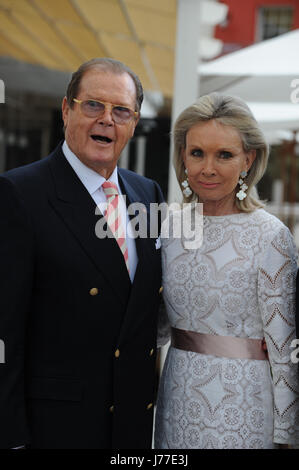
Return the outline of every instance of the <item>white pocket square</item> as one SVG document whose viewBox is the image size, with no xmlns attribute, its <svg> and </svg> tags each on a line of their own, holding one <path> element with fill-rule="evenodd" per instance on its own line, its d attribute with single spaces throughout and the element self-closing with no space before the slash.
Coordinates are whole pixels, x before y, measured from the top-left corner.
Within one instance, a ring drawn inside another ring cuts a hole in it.
<svg viewBox="0 0 299 470">
<path fill-rule="evenodd" d="M 161 241 L 159 236 L 156 240 L 155 244 L 156 250 L 160 249 L 161 247 Z"/>
</svg>

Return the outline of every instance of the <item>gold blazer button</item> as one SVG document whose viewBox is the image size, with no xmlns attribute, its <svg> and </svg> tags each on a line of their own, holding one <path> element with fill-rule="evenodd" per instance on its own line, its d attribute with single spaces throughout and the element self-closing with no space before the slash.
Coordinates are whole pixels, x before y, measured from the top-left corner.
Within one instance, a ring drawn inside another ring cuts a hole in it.
<svg viewBox="0 0 299 470">
<path fill-rule="evenodd" d="M 91 288 L 89 292 L 90 295 L 93 296 L 97 295 L 98 293 L 98 289 L 94 287 L 95 288 Z"/>
<path fill-rule="evenodd" d="M 161 294 L 163 290 L 163 286 L 161 286 L 159 290 L 160 295 Z"/>
<path fill-rule="evenodd" d="M 149 403 L 147 406 L 147 410 L 150 410 L 152 408 L 153 404 L 154 403 Z"/>
<path fill-rule="evenodd" d="M 115 352 L 115 356 L 117 359 L 120 355 L 120 351 L 118 348 Z"/>
</svg>

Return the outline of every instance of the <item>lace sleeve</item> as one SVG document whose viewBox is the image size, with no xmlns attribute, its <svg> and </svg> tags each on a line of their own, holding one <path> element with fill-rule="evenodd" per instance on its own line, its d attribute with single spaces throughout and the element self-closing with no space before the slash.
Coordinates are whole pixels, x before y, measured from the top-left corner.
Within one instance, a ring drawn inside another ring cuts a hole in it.
<svg viewBox="0 0 299 470">
<path fill-rule="evenodd" d="M 298 443 L 299 432 L 298 421 L 299 416 L 298 373 L 297 365 L 292 363 L 290 357 L 292 350 L 290 346 L 292 341 L 295 337 L 295 293 L 297 266 L 297 251 L 290 232 L 286 227 L 282 227 L 274 238 L 268 245 L 264 253 L 259 267 L 258 282 L 258 291 L 259 303 L 272 373 L 274 397 L 274 434 L 273 439 L 275 443 L 286 444 L 293 444 Z"/>
</svg>

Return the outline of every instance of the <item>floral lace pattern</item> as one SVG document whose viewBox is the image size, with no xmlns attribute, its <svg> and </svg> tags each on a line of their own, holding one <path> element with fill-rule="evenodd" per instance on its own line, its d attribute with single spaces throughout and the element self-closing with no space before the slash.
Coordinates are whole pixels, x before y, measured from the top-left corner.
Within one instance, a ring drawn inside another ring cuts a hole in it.
<svg viewBox="0 0 299 470">
<path fill-rule="evenodd" d="M 159 389 L 156 417 L 155 448 L 274 448 L 276 443 L 298 443 L 299 404 L 297 366 L 290 361 L 290 344 L 295 335 L 295 314 L 294 309 L 295 279 L 297 271 L 297 251 L 289 231 L 279 220 L 262 209 L 249 214 L 243 213 L 220 217 L 205 217 L 203 244 L 199 250 L 186 250 L 181 239 L 171 238 L 162 240 L 162 250 L 164 298 L 167 314 L 172 327 L 208 334 L 260 339 L 265 337 L 270 361 L 243 359 L 229 359 L 185 351 L 170 347 L 164 367 Z M 165 343 L 169 334 L 164 321 L 160 333 L 159 344 Z"/>
</svg>

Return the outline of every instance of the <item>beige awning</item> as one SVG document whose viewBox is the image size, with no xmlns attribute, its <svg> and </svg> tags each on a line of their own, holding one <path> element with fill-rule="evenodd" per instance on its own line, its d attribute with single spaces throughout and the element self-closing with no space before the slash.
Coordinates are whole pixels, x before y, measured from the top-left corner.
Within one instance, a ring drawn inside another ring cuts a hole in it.
<svg viewBox="0 0 299 470">
<path fill-rule="evenodd" d="M 10 57 L 18 60 L 56 70 L 68 72 L 73 71 L 83 62 L 95 57 L 105 56 L 121 60 L 133 69 L 140 77 L 145 89 L 149 91 L 159 91 L 166 97 L 171 97 L 173 88 L 173 72 L 176 26 L 176 0 L 0 0 L 0 57 Z"/>
</svg>

